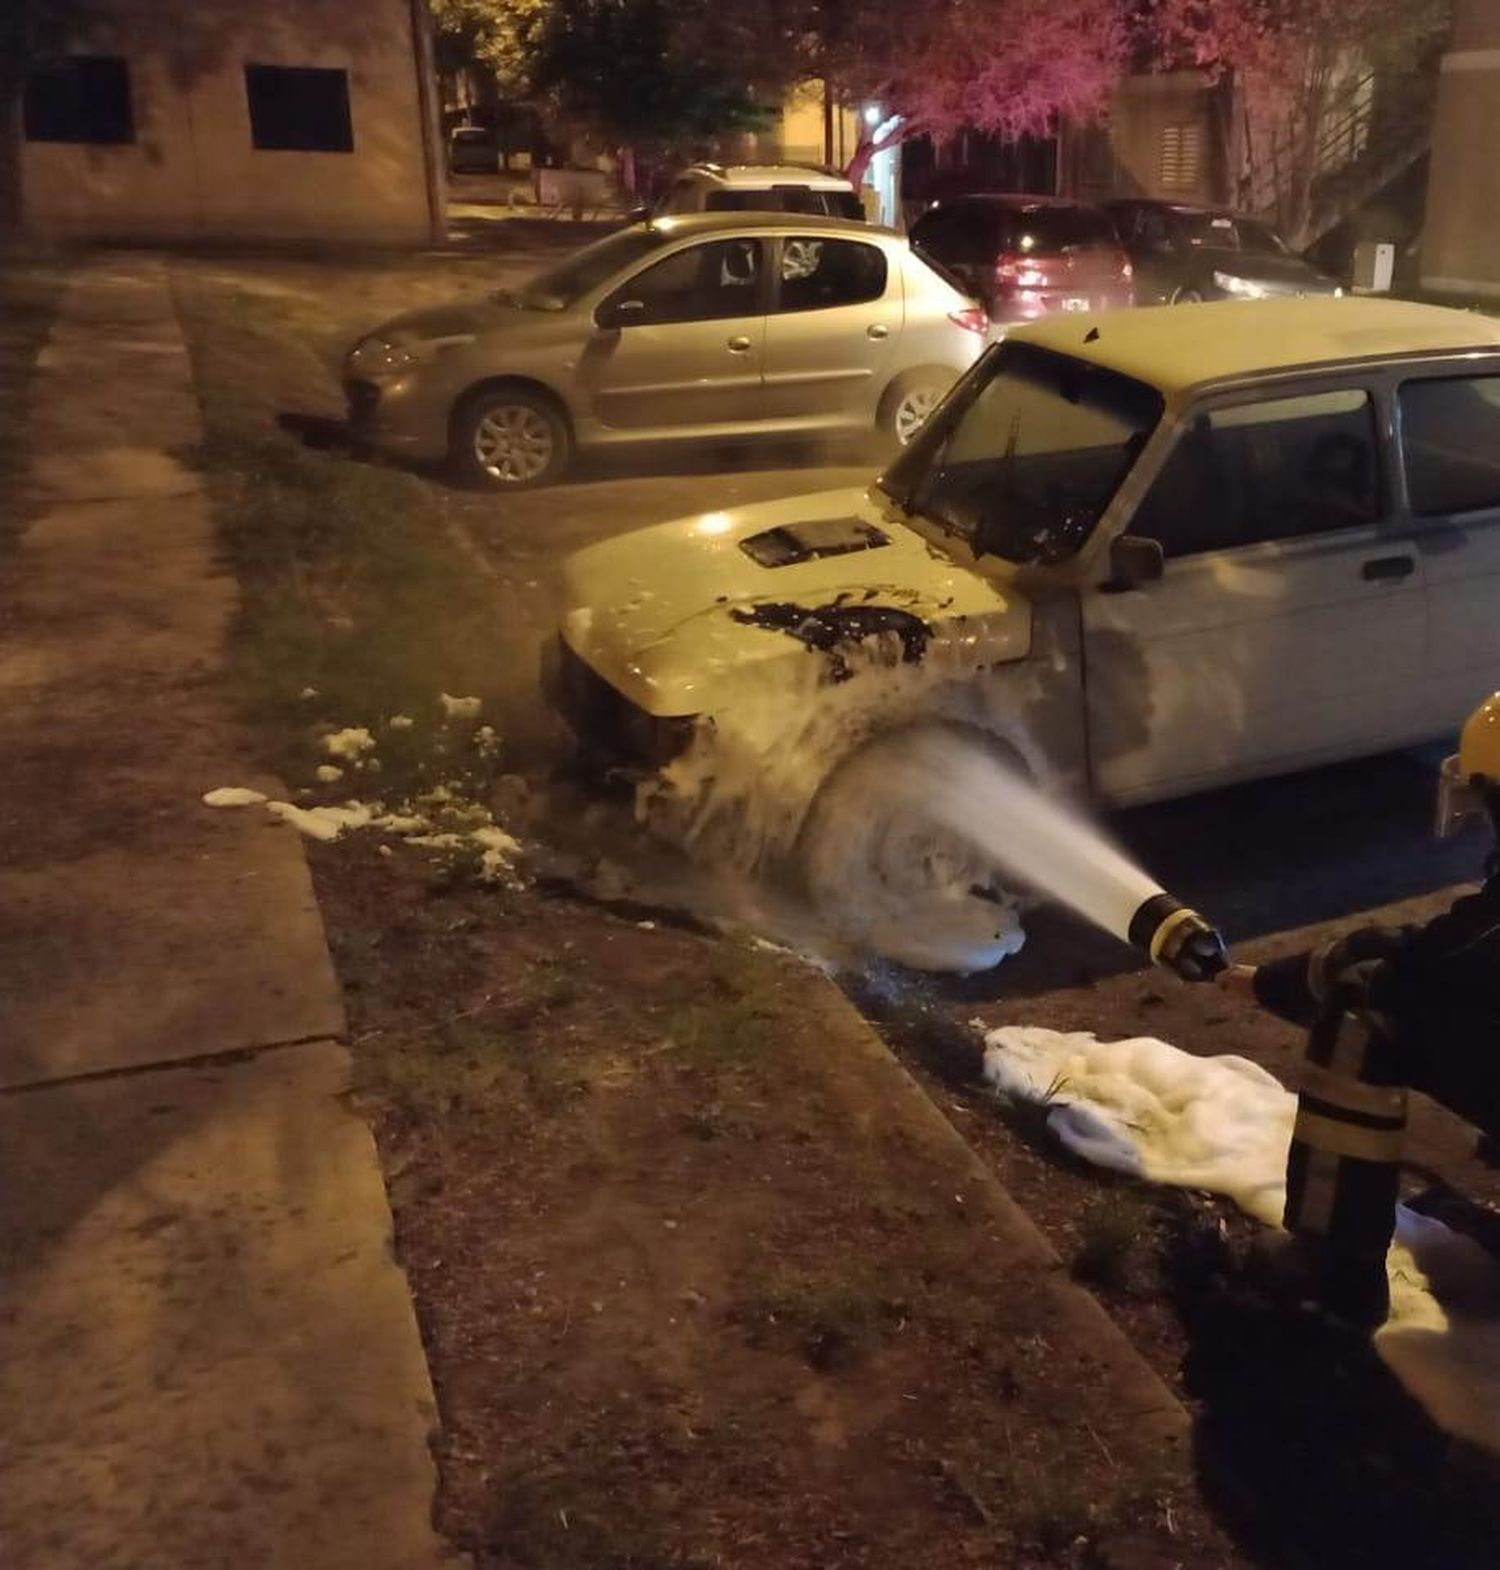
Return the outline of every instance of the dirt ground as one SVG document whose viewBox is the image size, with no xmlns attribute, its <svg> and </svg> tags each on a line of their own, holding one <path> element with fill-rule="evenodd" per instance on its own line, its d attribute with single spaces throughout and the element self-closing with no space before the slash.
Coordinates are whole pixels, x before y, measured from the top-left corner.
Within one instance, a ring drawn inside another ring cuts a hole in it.
<svg viewBox="0 0 1500 1570">
<path fill-rule="evenodd" d="M 1243 1561 L 1194 1497 L 1185 1455 L 1157 1444 L 1163 1415 L 1124 1409 L 1054 1320 L 1052 1267 L 999 1250 L 954 1168 L 954 1146 L 901 1113 L 860 1058 L 862 1028 L 815 972 L 782 954 L 546 895 L 435 888 L 419 866 L 342 845 L 317 852 L 314 870 L 351 1008 L 361 1099 L 375 1123 L 442 1411 L 440 1526 L 484 1566 L 1015 1566 L 1226 1567 Z"/>
</svg>

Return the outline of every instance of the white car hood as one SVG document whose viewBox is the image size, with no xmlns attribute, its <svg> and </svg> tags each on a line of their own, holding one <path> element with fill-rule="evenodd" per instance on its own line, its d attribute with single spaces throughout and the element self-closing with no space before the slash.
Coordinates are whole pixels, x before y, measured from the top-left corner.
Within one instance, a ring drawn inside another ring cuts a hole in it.
<svg viewBox="0 0 1500 1570">
<path fill-rule="evenodd" d="M 595 545 L 570 557 L 564 565 L 563 636 L 571 648 L 604 679 L 650 713 L 665 716 L 712 712 L 715 693 L 752 664 L 807 654 L 808 640 L 796 630 L 812 618 L 889 611 L 919 639 L 982 644 L 985 663 L 1021 658 L 1030 646 L 1030 607 L 1022 596 L 945 557 L 909 528 L 888 516 L 877 495 L 855 488 L 815 493 L 728 511 L 692 515 Z M 839 547 L 832 553 L 798 549 L 807 540 Z"/>
</svg>

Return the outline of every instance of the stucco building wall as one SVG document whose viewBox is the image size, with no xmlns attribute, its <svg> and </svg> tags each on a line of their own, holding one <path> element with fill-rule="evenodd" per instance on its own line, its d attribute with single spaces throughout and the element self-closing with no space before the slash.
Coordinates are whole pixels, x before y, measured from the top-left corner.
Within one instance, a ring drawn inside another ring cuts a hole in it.
<svg viewBox="0 0 1500 1570">
<path fill-rule="evenodd" d="M 1500 297 L 1500 0 L 1456 0 L 1453 32 L 1443 62 L 1433 134 L 1421 268 L 1422 286 L 1435 292 Z"/>
<path fill-rule="evenodd" d="M 278 238 L 420 243 L 439 237 L 443 226 L 441 173 L 431 98 L 425 87 L 425 9 L 411 0 L 253 0 L 230 6 L 200 0 L 95 0 L 69 52 L 123 59 L 128 70 L 135 140 L 119 145 L 23 140 L 22 181 L 27 227 L 40 234 L 100 238 Z M 353 151 L 272 151 L 253 146 L 245 69 L 249 65 L 329 68 L 347 73 Z"/>
</svg>

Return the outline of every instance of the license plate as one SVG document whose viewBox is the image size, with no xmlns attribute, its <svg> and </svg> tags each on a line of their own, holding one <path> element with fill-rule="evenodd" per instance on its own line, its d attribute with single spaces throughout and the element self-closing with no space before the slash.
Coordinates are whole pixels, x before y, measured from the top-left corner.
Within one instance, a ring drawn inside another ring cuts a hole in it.
<svg viewBox="0 0 1500 1570">
<path fill-rule="evenodd" d="M 1087 311 L 1090 306 L 1089 297 L 1069 296 L 1063 298 L 1061 302 L 1062 311 L 1075 312 Z"/>
</svg>

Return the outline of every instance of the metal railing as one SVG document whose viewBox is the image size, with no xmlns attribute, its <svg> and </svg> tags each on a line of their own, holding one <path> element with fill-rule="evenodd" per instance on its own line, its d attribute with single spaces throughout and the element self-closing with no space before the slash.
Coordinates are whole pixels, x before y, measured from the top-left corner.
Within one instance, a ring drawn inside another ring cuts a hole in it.
<svg viewBox="0 0 1500 1570">
<path fill-rule="evenodd" d="M 1240 184 L 1240 204 L 1278 226 L 1296 246 L 1305 247 L 1327 233 L 1406 170 L 1426 151 L 1430 143 L 1437 72 L 1425 70 L 1397 76 L 1371 71 L 1341 82 L 1325 103 L 1314 131 L 1297 114 L 1258 143 L 1252 126 L 1247 123 L 1245 163 Z"/>
</svg>

